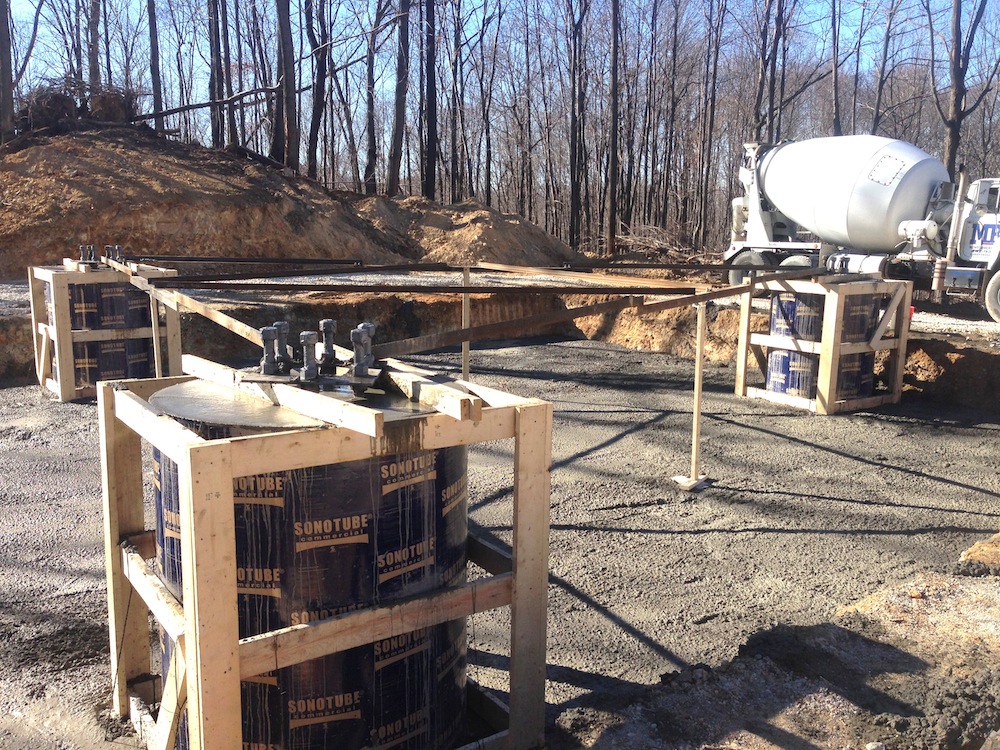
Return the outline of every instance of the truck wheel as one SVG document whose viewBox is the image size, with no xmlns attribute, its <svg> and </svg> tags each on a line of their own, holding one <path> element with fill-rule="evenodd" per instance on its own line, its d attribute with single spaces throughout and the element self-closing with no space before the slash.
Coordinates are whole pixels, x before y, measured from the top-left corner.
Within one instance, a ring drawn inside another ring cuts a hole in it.
<svg viewBox="0 0 1000 750">
<path fill-rule="evenodd" d="M 780 262 L 779 266 L 785 268 L 804 268 L 813 267 L 814 263 L 812 258 L 806 255 L 794 255 L 787 257 Z"/>
<path fill-rule="evenodd" d="M 772 266 L 773 262 L 770 257 L 756 251 L 746 251 L 736 256 L 731 262 L 734 266 Z M 729 271 L 729 284 L 732 286 L 738 286 L 744 284 L 749 274 L 745 271 L 738 268 L 735 268 Z"/>
<path fill-rule="evenodd" d="M 1000 271 L 996 271 L 991 277 L 986 286 L 983 302 L 987 311 L 994 321 L 1000 322 Z"/>
</svg>

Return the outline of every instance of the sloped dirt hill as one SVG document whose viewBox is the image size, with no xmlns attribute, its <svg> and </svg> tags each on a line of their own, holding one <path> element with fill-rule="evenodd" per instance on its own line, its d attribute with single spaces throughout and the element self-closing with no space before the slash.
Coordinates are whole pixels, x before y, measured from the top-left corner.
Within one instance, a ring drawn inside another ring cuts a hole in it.
<svg viewBox="0 0 1000 750">
<path fill-rule="evenodd" d="M 83 130 L 56 135 L 29 135 L 0 149 L 0 278 L 22 278 L 25 266 L 51 264 L 76 253 L 79 244 L 120 244 L 130 253 L 256 257 L 350 258 L 369 263 L 488 260 L 512 264 L 560 262 L 575 256 L 569 247 L 519 218 L 501 214 L 471 201 L 448 207 L 423 199 L 364 199 L 352 193 L 332 193 L 313 181 L 231 151 L 219 151 L 169 141 L 144 128 L 118 127 Z"/>
</svg>

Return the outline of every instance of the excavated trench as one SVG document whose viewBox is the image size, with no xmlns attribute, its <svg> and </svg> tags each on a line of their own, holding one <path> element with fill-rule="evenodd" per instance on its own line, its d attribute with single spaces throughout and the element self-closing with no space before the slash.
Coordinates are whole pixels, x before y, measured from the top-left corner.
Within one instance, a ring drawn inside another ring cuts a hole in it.
<svg viewBox="0 0 1000 750">
<path fill-rule="evenodd" d="M 280 320 L 289 320 L 294 341 L 301 330 L 317 330 L 320 318 L 338 320 L 340 344 L 350 347 L 348 330 L 363 321 L 377 324 L 376 344 L 458 329 L 461 325 L 461 303 L 454 295 L 346 294 L 332 300 L 322 293 L 305 293 L 288 300 L 247 299 L 242 301 L 204 296 L 214 307 L 255 328 Z M 908 341 L 904 390 L 925 399 L 994 412 L 1000 411 L 1000 348 L 996 337 L 923 332 L 916 328 Z M 557 324 L 513 326 L 503 339 L 547 335 L 609 342 L 637 350 L 660 352 L 684 358 L 695 357 L 695 314 L 692 308 L 679 308 L 641 316 L 633 310 L 589 316 Z M 470 323 L 474 326 L 517 320 L 603 301 L 608 298 L 584 294 L 568 296 L 527 292 L 515 295 L 472 295 Z M 0 379 L 23 379 L 33 377 L 34 365 L 26 289 L 23 298 L 6 303 L 0 316 Z M 245 340 L 196 314 L 182 315 L 183 351 L 218 361 L 251 361 L 259 358 L 259 351 Z M 739 315 L 737 308 L 710 305 L 705 360 L 724 365 L 736 357 Z M 765 331 L 769 322 L 763 313 L 754 313 L 751 329 Z"/>
</svg>

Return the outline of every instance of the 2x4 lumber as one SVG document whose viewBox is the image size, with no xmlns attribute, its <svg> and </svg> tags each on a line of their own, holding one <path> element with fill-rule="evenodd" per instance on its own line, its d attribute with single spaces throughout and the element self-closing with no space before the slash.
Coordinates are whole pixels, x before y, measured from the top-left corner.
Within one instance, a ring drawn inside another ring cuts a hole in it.
<svg viewBox="0 0 1000 750">
<path fill-rule="evenodd" d="M 323 393 L 304 390 L 291 384 L 256 382 L 244 380 L 241 371 L 192 355 L 183 355 L 182 359 L 184 372 L 243 393 L 295 411 L 302 415 L 375 438 L 383 436 L 385 419 L 382 412 Z"/>
<path fill-rule="evenodd" d="M 625 297 L 620 299 L 553 312 L 539 314 L 509 321 L 505 321 L 410 338 L 373 346 L 373 354 L 376 359 L 380 359 L 456 345 L 464 341 L 486 340 L 516 332 L 523 333 L 531 328 L 552 325 L 585 316 L 618 311 L 641 303 L 641 298 Z M 586 289 L 577 289 L 575 293 L 593 293 Z"/>
<path fill-rule="evenodd" d="M 901 283 L 896 287 L 886 308 L 883 312 L 879 322 L 869 341 L 870 346 L 874 348 L 879 344 L 895 317 L 903 312 L 900 308 L 900 303 L 906 293 L 907 287 L 905 283 Z"/>
<path fill-rule="evenodd" d="M 456 750 L 508 750 L 514 747 L 521 747 L 513 737 L 510 730 L 505 730 L 482 739 L 462 746 Z"/>
<path fill-rule="evenodd" d="M 752 293 L 748 290 L 741 298 L 735 383 L 735 394 L 742 397 L 746 396 L 748 369 L 748 356 L 750 344 L 750 330 L 752 310 Z"/>
<path fill-rule="evenodd" d="M 73 354 L 72 325 L 67 274 L 59 274 L 53 277 L 51 284 L 51 293 L 54 318 L 54 333 L 55 369 L 58 374 L 58 394 L 61 401 L 69 401 L 76 397 L 74 358 Z"/>
<path fill-rule="evenodd" d="M 674 309 L 691 305 L 701 302 L 730 297 L 761 289 L 771 282 L 815 276 L 821 276 L 826 273 L 815 268 L 807 268 L 793 271 L 775 273 L 758 276 L 754 282 L 707 291 L 684 295 L 660 302 L 646 303 L 639 305 L 636 311 L 639 315 L 651 314 L 669 309 Z"/>
<path fill-rule="evenodd" d="M 188 448 L 207 442 L 171 418 L 156 411 L 143 399 L 129 390 L 113 390 L 114 414 L 132 430 L 152 444 L 158 447 L 163 453 L 176 462 L 181 462 L 186 456 Z"/>
<path fill-rule="evenodd" d="M 482 418 L 483 399 L 458 390 L 447 384 L 436 383 L 422 376 L 390 370 L 386 370 L 386 376 L 411 400 L 432 408 L 457 420 L 467 420 L 478 421 Z"/>
<path fill-rule="evenodd" d="M 544 403 L 515 407 L 516 421 L 514 481 L 513 558 L 514 586 L 511 605 L 510 687 L 510 723 L 519 729 L 512 741 L 512 748 L 541 747 L 544 743 L 545 706 L 546 622 L 547 607 L 552 411 L 551 403 Z"/>
<path fill-rule="evenodd" d="M 141 328 L 114 328 L 74 330 L 71 337 L 74 342 L 92 342 L 111 341 L 152 338 L 154 332 L 152 327 L 145 327 Z"/>
<path fill-rule="evenodd" d="M 145 559 L 134 549 L 123 547 L 120 553 L 123 574 L 146 605 L 148 609 L 171 638 L 175 640 L 184 634 L 184 612 L 183 607 L 155 574 L 150 571 Z"/>
<path fill-rule="evenodd" d="M 151 738 L 147 744 L 147 750 L 174 750 L 183 710 L 187 697 L 186 660 L 186 649 L 184 639 L 182 635 L 174 644 L 166 675 L 163 680 L 163 688 L 158 714 Z"/>
<path fill-rule="evenodd" d="M 259 347 L 263 347 L 263 338 L 258 330 L 187 295 L 175 291 L 172 296 L 176 305 L 183 307 L 204 317 Z"/>
<path fill-rule="evenodd" d="M 511 550 L 494 537 L 470 522 L 466 546 L 469 561 L 491 574 L 496 575 L 512 572 L 513 567 Z"/>
<path fill-rule="evenodd" d="M 891 363 L 889 369 L 889 387 L 892 398 L 891 403 L 898 403 L 901 397 L 906 361 L 906 347 L 911 323 L 909 313 L 912 300 L 913 284 L 907 281 L 902 284 L 903 294 L 897 304 L 894 327 L 895 339 L 899 344 L 892 355 Z"/>
<path fill-rule="evenodd" d="M 750 335 L 750 344 L 754 346 L 760 346 L 770 349 L 778 349 L 815 354 L 822 354 L 826 345 L 821 341 L 812 341 L 783 336 L 759 333 L 755 333 Z M 840 354 L 845 355 L 896 349 L 899 345 L 899 339 L 883 339 L 874 345 L 867 341 L 840 343 Z"/>
<path fill-rule="evenodd" d="M 179 481 L 183 591 L 187 648 L 187 689 L 190 743 L 192 750 L 239 750 L 242 746 L 241 706 L 239 677 L 238 620 L 236 601 L 236 552 L 232 472 L 228 446 L 223 440 L 191 448 L 178 464 Z"/>
<path fill-rule="evenodd" d="M 467 704 L 469 712 L 484 722 L 489 728 L 498 733 L 509 729 L 510 723 L 508 706 L 490 692 L 479 685 L 470 678 L 467 682 L 466 691 Z"/>
<path fill-rule="evenodd" d="M 750 387 L 747 390 L 747 395 L 752 398 L 758 398 L 770 401 L 779 404 L 815 412 L 816 410 L 816 400 L 787 394 L 768 391 L 762 388 Z"/>
<path fill-rule="evenodd" d="M 512 597 L 512 581 L 510 573 L 476 581 L 390 606 L 358 611 L 311 623 L 284 628 L 240 641 L 240 676 L 244 679 L 323 656 L 410 632 L 510 604 Z"/>
<path fill-rule="evenodd" d="M 118 542 L 126 536 L 144 531 L 141 444 L 138 435 L 127 428 L 116 416 L 115 399 L 110 385 L 104 384 L 98 389 L 98 408 L 100 435 L 103 509 L 104 514 L 105 562 L 107 586 L 113 708 L 119 716 L 125 716 L 129 710 L 127 683 L 149 670 L 148 610 L 139 597 L 133 597 L 129 583 L 125 577 Z"/>
<path fill-rule="evenodd" d="M 44 283 L 38 279 L 33 269 L 29 268 L 28 278 L 29 286 L 29 294 L 35 362 L 35 372 L 40 385 L 44 385 L 49 373 L 45 372 L 45 364 L 50 358 L 49 348 L 50 342 L 48 331 L 48 313 L 44 295 Z"/>
<path fill-rule="evenodd" d="M 640 287 L 689 289 L 693 284 L 689 279 L 684 281 L 630 276 L 632 275 L 574 271 L 562 269 L 549 269 L 538 267 L 529 267 L 483 262 L 479 262 L 476 268 L 532 276 L 550 276 L 560 278 L 570 278 L 584 280 L 592 282 L 596 281 L 624 286 Z"/>
<path fill-rule="evenodd" d="M 840 360 L 844 344 L 842 340 L 844 314 L 848 297 L 844 290 L 845 285 L 829 285 L 824 303 L 824 314 L 821 337 L 822 347 L 819 357 L 816 397 L 816 414 L 830 414 L 836 399 L 837 380 L 840 368 Z M 867 350 L 867 342 L 863 343 Z"/>
<path fill-rule="evenodd" d="M 232 438 L 227 440 L 231 447 L 234 477 L 304 468 L 408 451 L 431 450 L 513 437 L 515 416 L 510 408 L 485 408 L 481 421 L 458 421 L 441 414 L 422 415 L 405 421 L 388 423 L 383 438 L 376 439 L 347 429 L 325 428 Z"/>
<path fill-rule="evenodd" d="M 823 344 L 819 341 L 813 341 L 784 336 L 760 333 L 753 333 L 748 340 L 751 345 L 761 346 L 770 349 L 778 349 L 813 354 L 819 354 L 822 350 Z"/>
</svg>

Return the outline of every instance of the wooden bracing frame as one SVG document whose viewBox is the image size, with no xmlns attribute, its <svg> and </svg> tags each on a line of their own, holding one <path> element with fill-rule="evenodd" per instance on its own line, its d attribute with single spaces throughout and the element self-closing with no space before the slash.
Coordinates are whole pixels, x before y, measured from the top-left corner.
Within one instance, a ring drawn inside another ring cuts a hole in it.
<svg viewBox="0 0 1000 750">
<path fill-rule="evenodd" d="M 802 280 L 768 281 L 759 286 L 771 293 L 789 292 L 824 296 L 823 328 L 820 342 L 760 333 L 750 333 L 750 324 L 752 308 L 750 291 L 745 293 L 742 299 L 736 376 L 736 395 L 754 397 L 823 414 L 832 414 L 844 411 L 872 408 L 888 403 L 897 403 L 900 399 L 905 368 L 906 346 L 909 333 L 912 282 L 863 279 L 837 282 L 833 276 L 820 282 Z M 751 354 L 758 368 L 766 374 L 766 357 L 763 350 L 774 348 L 820 355 L 816 399 L 809 399 L 747 386 Z M 868 397 L 837 400 L 837 383 L 841 356 L 878 351 L 889 351 L 888 389 L 885 394 Z M 854 295 L 876 295 L 888 300 L 873 334 L 868 341 L 846 343 L 841 340 L 846 303 Z"/>
<path fill-rule="evenodd" d="M 511 607 L 509 724 L 473 747 L 522 750 L 543 745 L 552 405 L 544 401 L 520 398 L 468 382 L 431 382 L 422 372 L 395 362 L 388 375 L 409 397 L 435 409 L 435 414 L 407 415 L 383 413 L 316 394 L 297 400 L 281 389 L 241 382 L 235 370 L 185 355 L 184 370 L 296 410 L 329 424 L 325 427 L 256 436 L 206 441 L 150 406 L 147 399 L 158 390 L 193 376 L 102 384 L 99 391 L 111 664 L 114 710 L 122 717 L 130 712 L 129 684 L 142 679 L 150 665 L 147 613 L 152 613 L 177 644 L 155 725 L 147 723 L 150 748 L 171 749 L 181 707 L 186 700 L 191 747 L 195 750 L 238 750 L 241 746 L 240 679 L 442 622 L 507 605 Z M 470 537 L 469 558 L 491 575 L 464 584 L 384 607 L 365 609 L 240 640 L 237 617 L 233 478 L 417 450 L 427 450 L 514 438 L 513 546 L 508 559 L 490 542 Z M 180 482 L 183 606 L 147 570 L 152 534 L 144 528 L 140 449 L 143 438 L 177 462 Z M 492 706 L 487 696 L 469 702 Z"/>
<path fill-rule="evenodd" d="M 36 374 L 39 384 L 49 389 L 62 401 L 96 396 L 96 386 L 76 388 L 73 346 L 74 342 L 85 342 L 140 339 L 152 339 L 157 377 L 167 374 L 179 374 L 181 356 L 180 323 L 178 311 L 167 306 L 163 308 L 165 330 L 161 330 L 159 302 L 154 298 L 150 298 L 152 327 L 76 330 L 72 328 L 69 291 L 70 284 L 96 284 L 132 282 L 133 278 L 151 278 L 177 274 L 173 270 L 137 265 L 132 269 L 111 268 L 109 259 L 102 259 L 103 268 L 95 268 L 85 263 L 65 259 L 62 267 L 30 267 L 28 273 Z M 45 297 L 45 286 L 50 287 L 54 320 L 50 320 Z"/>
</svg>

